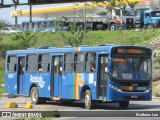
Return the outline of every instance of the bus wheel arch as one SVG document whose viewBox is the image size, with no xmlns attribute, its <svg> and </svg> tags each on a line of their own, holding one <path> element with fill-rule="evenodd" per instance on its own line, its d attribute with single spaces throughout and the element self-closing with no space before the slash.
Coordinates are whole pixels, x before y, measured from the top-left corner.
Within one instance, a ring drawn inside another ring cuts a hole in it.
<svg viewBox="0 0 160 120">
<path fill-rule="evenodd" d="M 90 90 L 90 87 L 86 85 L 84 86 L 83 87 L 81 91 L 81 94 L 80 99 L 84 101 L 85 97 L 85 92 L 86 90 Z"/>
<path fill-rule="evenodd" d="M 41 104 L 46 102 L 46 98 L 40 98 L 39 96 L 39 92 L 37 87 L 36 84 L 32 84 L 30 88 L 30 98 L 32 103 L 35 104 Z"/>
<path fill-rule="evenodd" d="M 29 92 L 29 97 L 31 93 L 31 89 L 34 87 L 38 87 L 37 86 L 36 84 L 32 84 L 30 87 Z"/>
</svg>

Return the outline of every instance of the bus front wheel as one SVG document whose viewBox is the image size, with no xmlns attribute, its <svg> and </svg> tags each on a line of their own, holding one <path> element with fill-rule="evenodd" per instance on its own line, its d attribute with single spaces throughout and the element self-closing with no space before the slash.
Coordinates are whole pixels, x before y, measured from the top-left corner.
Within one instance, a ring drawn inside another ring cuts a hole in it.
<svg viewBox="0 0 160 120">
<path fill-rule="evenodd" d="M 124 109 L 128 107 L 129 105 L 129 101 L 119 101 L 119 107 L 122 109 Z"/>
<path fill-rule="evenodd" d="M 90 90 L 86 90 L 85 95 L 85 108 L 88 109 L 88 110 L 93 108 L 93 104 L 91 92 Z"/>
<path fill-rule="evenodd" d="M 31 92 L 30 90 L 30 94 L 31 102 L 34 104 L 39 104 L 47 102 L 46 101 L 46 99 L 44 98 L 40 98 L 39 96 L 37 87 L 32 87 Z"/>
</svg>

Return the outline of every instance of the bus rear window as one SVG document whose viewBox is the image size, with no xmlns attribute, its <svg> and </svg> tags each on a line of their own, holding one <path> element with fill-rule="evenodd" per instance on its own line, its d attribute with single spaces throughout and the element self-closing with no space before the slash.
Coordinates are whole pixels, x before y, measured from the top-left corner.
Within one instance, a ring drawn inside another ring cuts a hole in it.
<svg viewBox="0 0 160 120">
<path fill-rule="evenodd" d="M 17 66 L 16 62 L 17 64 L 17 57 L 15 56 L 8 56 L 8 60 L 7 65 L 8 72 L 16 72 Z"/>
</svg>

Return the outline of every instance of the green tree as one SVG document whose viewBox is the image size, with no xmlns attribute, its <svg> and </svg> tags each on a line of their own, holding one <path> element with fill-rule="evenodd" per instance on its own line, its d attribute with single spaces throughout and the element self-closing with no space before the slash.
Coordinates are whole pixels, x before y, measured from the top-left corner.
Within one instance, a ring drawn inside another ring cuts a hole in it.
<svg viewBox="0 0 160 120">
<path fill-rule="evenodd" d="M 17 41 L 17 49 L 25 49 L 35 45 L 36 41 L 35 33 L 31 32 L 22 32 L 24 33 L 13 34 L 12 33 L 11 38 L 13 41 Z"/>
<path fill-rule="evenodd" d="M 71 46 L 77 47 L 83 44 L 83 42 L 84 32 L 82 31 L 77 31 L 75 32 L 72 30 L 65 32 L 60 32 L 61 35 L 65 43 Z M 74 37 L 75 34 L 76 37 Z"/>
</svg>

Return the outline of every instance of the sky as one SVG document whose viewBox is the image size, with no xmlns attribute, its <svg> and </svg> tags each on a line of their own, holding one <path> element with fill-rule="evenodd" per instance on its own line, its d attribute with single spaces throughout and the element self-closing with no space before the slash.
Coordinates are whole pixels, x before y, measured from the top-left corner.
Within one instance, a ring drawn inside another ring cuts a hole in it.
<svg viewBox="0 0 160 120">
<path fill-rule="evenodd" d="M 15 18 L 13 17 L 11 17 L 11 12 L 14 11 L 15 11 L 15 7 L 13 5 L 12 7 L 6 8 L 0 8 L 0 19 L 5 20 L 11 24 L 14 24 L 15 22 Z M 47 5 L 38 5 L 32 6 L 32 9 L 40 8 L 49 7 L 59 6 L 63 4 L 49 4 Z M 24 21 L 29 20 L 29 17 L 18 17 L 18 24 L 21 24 L 23 20 Z M 22 5 L 24 6 L 19 6 L 17 7 L 23 10 L 29 10 L 29 6 L 27 4 L 26 6 Z M 12 0 L 4 0 L 4 4 L 12 4 Z M 22 3 L 27 3 L 25 2 L 29 0 L 27 0 L 19 0 L 21 4 Z"/>
</svg>

